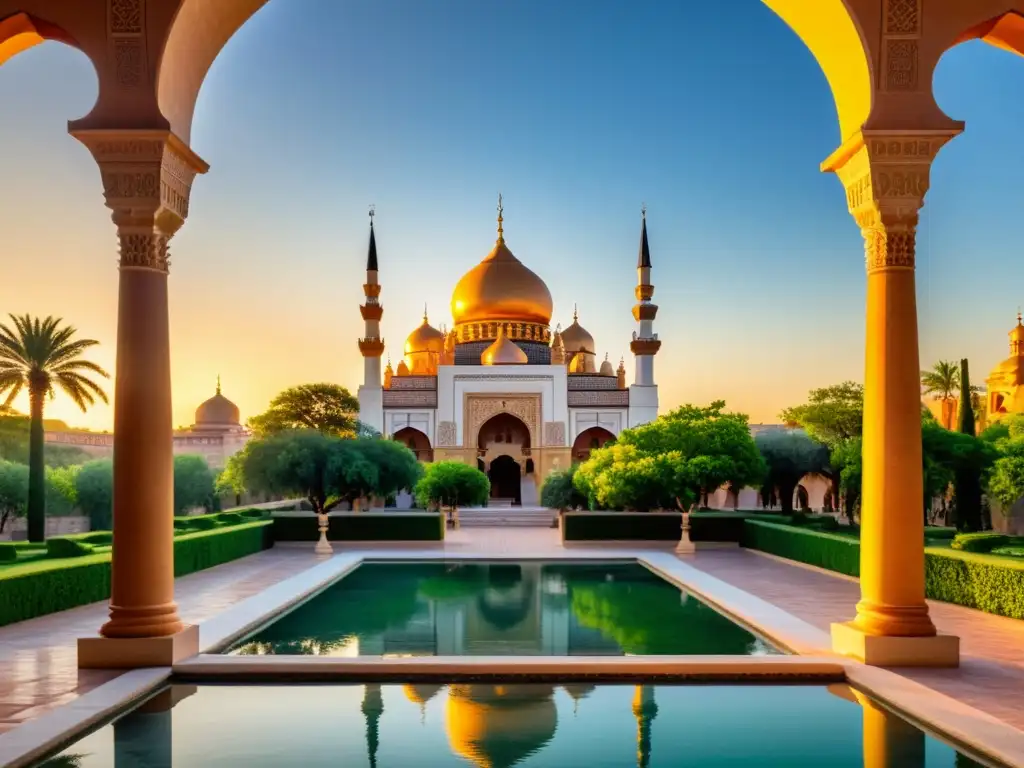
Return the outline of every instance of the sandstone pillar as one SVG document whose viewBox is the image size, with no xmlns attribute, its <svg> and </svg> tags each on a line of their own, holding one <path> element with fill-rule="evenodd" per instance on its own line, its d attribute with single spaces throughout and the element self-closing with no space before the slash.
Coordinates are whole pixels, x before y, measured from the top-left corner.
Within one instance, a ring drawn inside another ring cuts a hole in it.
<svg viewBox="0 0 1024 768">
<path fill-rule="evenodd" d="M 114 506 L 111 619 L 99 631 L 105 641 L 92 638 L 79 640 L 79 666 L 140 666 L 168 662 L 197 649 L 197 633 L 181 623 L 174 600 L 172 428 L 168 301 L 168 242 L 187 217 L 188 198 L 194 174 L 207 170 L 206 164 L 168 131 L 120 131 L 94 130 L 73 133 L 92 153 L 100 167 L 105 199 L 117 227 L 120 247 L 117 349 L 114 413 Z"/>
<path fill-rule="evenodd" d="M 861 598 L 853 622 L 832 625 L 835 650 L 876 665 L 957 665 L 958 638 L 937 635 L 925 602 L 920 373 L 915 285 L 915 244 L 918 213 L 927 190 L 931 162 L 939 148 L 952 137 L 952 133 L 865 133 L 849 141 L 826 162 L 826 169 L 836 170 L 847 191 L 848 205 L 865 238 L 867 281 L 861 519 Z"/>
</svg>

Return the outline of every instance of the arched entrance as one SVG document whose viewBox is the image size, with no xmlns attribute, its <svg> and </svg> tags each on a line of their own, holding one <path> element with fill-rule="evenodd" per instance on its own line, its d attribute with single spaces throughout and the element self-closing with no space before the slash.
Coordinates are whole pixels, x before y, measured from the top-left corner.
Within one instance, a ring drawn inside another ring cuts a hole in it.
<svg viewBox="0 0 1024 768">
<path fill-rule="evenodd" d="M 609 442 L 614 440 L 615 436 L 608 430 L 602 427 L 595 426 L 584 430 L 577 436 L 573 444 L 571 456 L 574 462 L 586 461 L 589 457 L 592 450 L 602 447 Z"/>
<path fill-rule="evenodd" d="M 408 447 L 415 454 L 418 461 L 425 462 L 433 462 L 433 451 L 429 439 L 426 434 L 417 429 L 410 427 L 404 427 L 393 434 L 392 439 L 397 441 Z"/>
<path fill-rule="evenodd" d="M 518 463 L 510 455 L 501 455 L 492 460 L 487 473 L 491 484 L 491 499 L 497 499 L 508 500 L 517 505 L 522 504 L 522 494 L 521 469 Z"/>
<path fill-rule="evenodd" d="M 528 503 L 535 503 L 535 483 L 532 473 L 523 474 L 523 467 L 533 467 L 530 460 L 531 442 L 529 428 L 521 419 L 508 413 L 499 413 L 487 420 L 480 428 L 477 440 L 478 456 L 491 482 L 491 499 L 521 506 L 524 496 L 524 486 L 529 498 Z"/>
</svg>

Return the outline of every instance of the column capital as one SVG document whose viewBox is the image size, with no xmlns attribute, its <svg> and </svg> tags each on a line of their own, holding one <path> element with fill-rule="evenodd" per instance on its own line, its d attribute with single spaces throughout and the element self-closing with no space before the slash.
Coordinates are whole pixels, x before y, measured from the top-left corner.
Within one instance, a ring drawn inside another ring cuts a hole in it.
<svg viewBox="0 0 1024 768">
<path fill-rule="evenodd" d="M 865 237 L 867 271 L 886 269 L 913 269 L 915 264 L 915 244 L 918 215 L 929 186 L 931 165 L 939 150 L 961 130 L 862 130 L 850 138 L 821 164 L 822 171 L 835 172 L 846 190 L 848 208 Z"/>
<path fill-rule="evenodd" d="M 206 172 L 210 166 L 168 130 L 137 130 L 89 129 L 71 131 L 72 135 L 86 146 L 99 166 L 106 205 L 111 209 L 121 242 L 120 268 L 138 268 L 166 272 L 168 268 L 167 243 L 183 224 L 187 216 L 192 183 L 196 175 Z"/>
</svg>

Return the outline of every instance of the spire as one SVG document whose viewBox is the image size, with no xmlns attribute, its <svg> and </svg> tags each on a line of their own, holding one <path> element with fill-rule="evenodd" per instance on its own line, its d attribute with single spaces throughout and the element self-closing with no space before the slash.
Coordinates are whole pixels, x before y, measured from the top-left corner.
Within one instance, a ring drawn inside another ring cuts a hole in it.
<svg viewBox="0 0 1024 768">
<path fill-rule="evenodd" d="M 370 768 L 376 768 L 379 743 L 379 720 L 384 710 L 384 706 L 381 693 L 381 686 L 377 684 L 367 684 L 364 688 L 364 696 L 361 708 L 366 720 L 366 733 L 367 751 Z"/>
<path fill-rule="evenodd" d="M 377 253 L 373 223 L 375 212 L 375 208 L 372 204 L 369 209 L 370 227 L 370 234 L 368 250 L 367 264 L 366 271 L 378 271 L 378 266 Z"/>
<path fill-rule="evenodd" d="M 578 321 L 578 310 L 577 305 L 578 304 L 574 303 L 573 317 L 573 321 L 576 322 Z"/>
<path fill-rule="evenodd" d="M 427 304 L 426 301 L 424 305 L 423 322 L 424 324 L 428 324 L 428 317 Z"/>
<path fill-rule="evenodd" d="M 498 244 L 504 244 L 503 229 L 503 211 L 502 196 L 499 192 L 497 210 L 498 214 L 497 221 L 497 232 L 498 236 L 497 240 Z"/>
<path fill-rule="evenodd" d="M 651 263 L 646 224 L 646 205 L 642 205 L 642 228 L 640 245 L 637 266 L 639 268 L 651 268 Z"/>
<path fill-rule="evenodd" d="M 219 373 L 217 376 L 216 392 L 217 396 L 221 394 L 221 378 Z"/>
</svg>

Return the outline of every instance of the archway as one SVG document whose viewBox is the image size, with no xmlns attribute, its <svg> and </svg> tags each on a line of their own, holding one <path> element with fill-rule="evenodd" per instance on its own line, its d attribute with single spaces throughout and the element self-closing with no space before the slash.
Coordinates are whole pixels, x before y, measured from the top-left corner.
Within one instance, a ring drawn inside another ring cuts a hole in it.
<svg viewBox="0 0 1024 768">
<path fill-rule="evenodd" d="M 573 444 L 571 455 L 573 461 L 583 462 L 589 458 L 591 451 L 602 447 L 615 439 L 615 435 L 603 427 L 595 426 L 584 430 L 577 436 Z"/>
<path fill-rule="evenodd" d="M 510 455 L 500 455 L 491 461 L 488 474 L 491 485 L 491 498 L 511 501 L 514 505 L 520 505 L 522 501 L 522 482 L 520 465 Z"/>
<path fill-rule="evenodd" d="M 418 461 L 425 462 L 429 462 L 433 461 L 433 451 L 428 436 L 418 429 L 411 427 L 404 427 L 393 434 L 392 439 L 401 443 L 410 449 L 415 454 Z"/>
</svg>

